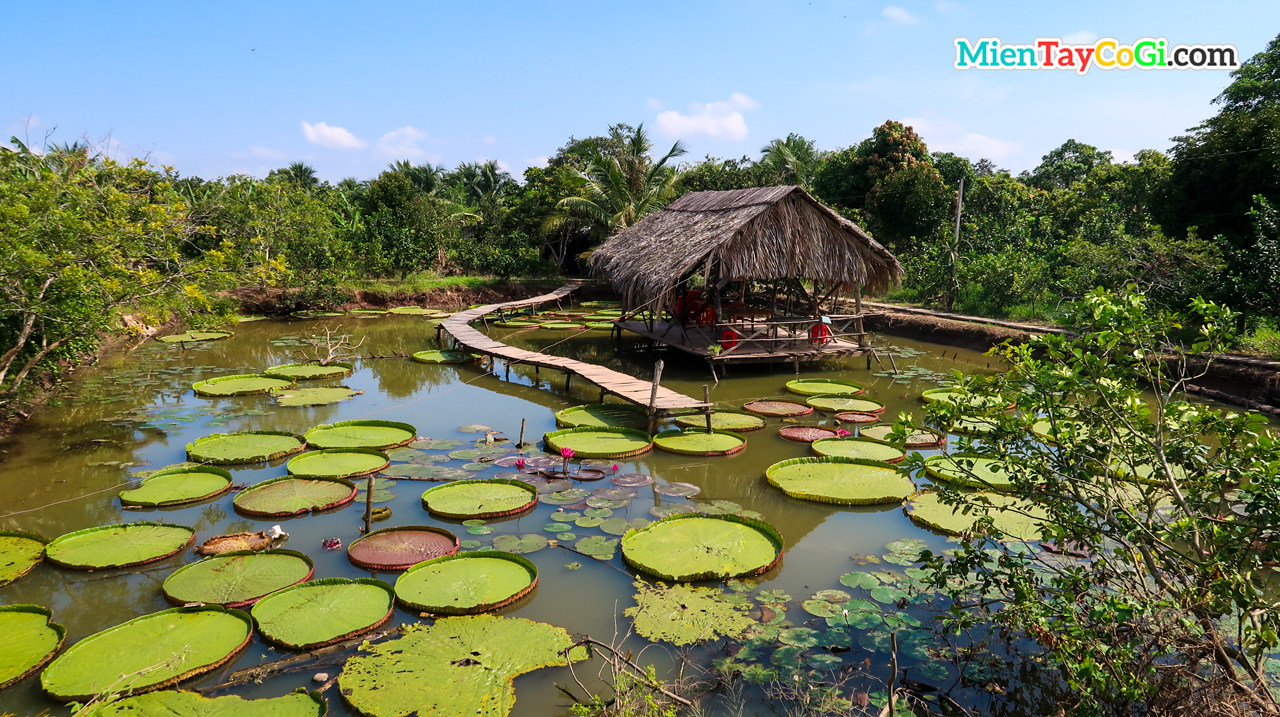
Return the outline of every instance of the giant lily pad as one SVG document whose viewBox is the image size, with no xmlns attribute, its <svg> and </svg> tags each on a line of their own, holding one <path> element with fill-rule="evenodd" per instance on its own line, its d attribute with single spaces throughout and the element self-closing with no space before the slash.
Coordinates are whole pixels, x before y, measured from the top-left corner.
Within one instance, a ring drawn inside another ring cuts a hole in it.
<svg viewBox="0 0 1280 717">
<path fill-rule="evenodd" d="M 797 417 L 813 413 L 814 409 L 806 405 L 790 401 L 766 399 L 762 399 L 747 402 L 742 409 L 750 413 L 765 417 Z"/>
<path fill-rule="evenodd" d="M 822 439 L 814 442 L 809 446 L 818 456 L 855 458 L 896 463 L 904 459 L 906 452 L 886 442 L 866 437 L 837 437 Z"/>
<path fill-rule="evenodd" d="M 718 456 L 729 455 L 745 450 L 747 443 L 746 438 L 732 431 L 717 430 L 707 433 L 705 429 L 690 428 L 682 430 L 663 431 L 654 438 L 654 445 L 661 450 L 679 454 L 701 456 Z"/>
<path fill-rule="evenodd" d="M 344 448 L 361 448 L 383 450 L 407 445 L 415 440 L 417 431 L 415 427 L 406 423 L 376 420 L 355 420 L 318 425 L 304 434 L 308 444 L 317 449 Z"/>
<path fill-rule="evenodd" d="M 318 692 L 309 694 L 304 690 L 273 698 L 245 699 L 236 695 L 208 698 L 193 692 L 173 690 L 164 690 L 131 697 L 93 709 L 93 717 L 324 717 L 326 710 L 325 702 Z"/>
<path fill-rule="evenodd" d="M 946 435 L 928 428 L 915 426 L 907 435 L 904 448 L 929 448 L 941 446 L 946 443 Z M 894 429 L 893 425 L 878 425 L 859 429 L 859 435 L 868 437 L 888 441 Z"/>
<path fill-rule="evenodd" d="M 805 402 L 809 405 L 822 410 L 834 412 L 848 412 L 875 415 L 881 414 L 887 406 L 879 401 L 871 399 L 846 395 L 819 395 L 808 398 Z"/>
<path fill-rule="evenodd" d="M 412 714 L 445 717 L 506 717 L 516 700 L 513 678 L 539 668 L 565 664 L 565 653 L 573 644 L 573 638 L 562 628 L 519 618 L 480 615 L 440 619 L 430 626 L 410 625 L 403 637 L 369 646 L 366 653 L 348 659 L 338 680 L 345 701 L 364 717 L 401 717 Z M 578 648 L 568 653 L 573 662 L 586 658 L 585 650 Z"/>
<path fill-rule="evenodd" d="M 1012 490 L 1013 486 L 1005 463 L 996 459 L 966 454 L 947 455 L 947 454 L 928 457 L 925 462 L 927 474 L 933 478 L 965 486 L 1004 491 Z"/>
<path fill-rule="evenodd" d="M 533 328 L 540 325 L 536 322 L 516 320 L 508 320 L 506 321 L 497 321 L 492 325 L 503 328 Z"/>
<path fill-rule="evenodd" d="M 211 341 L 223 339 L 234 335 L 230 332 L 220 331 L 193 331 L 159 337 L 156 340 L 167 343 L 190 343 Z"/>
<path fill-rule="evenodd" d="M 569 428 L 586 427 L 643 427 L 647 421 L 647 413 L 638 407 L 627 404 L 595 404 L 568 408 L 558 411 L 555 415 L 557 426 Z"/>
<path fill-rule="evenodd" d="M 37 534 L 18 531 L 0 531 L 0 587 L 24 576 L 33 570 L 43 559 L 47 540 Z"/>
<path fill-rule="evenodd" d="M 742 433 L 761 429 L 766 426 L 766 421 L 759 416 L 745 411 L 738 411 L 721 409 L 711 413 L 713 430 L 728 430 Z M 678 417 L 675 421 L 677 425 L 687 428 L 706 428 L 706 418 L 704 414 L 691 414 Z"/>
<path fill-rule="evenodd" d="M 336 363 L 322 364 L 318 362 L 309 362 L 305 363 L 293 363 L 270 367 L 264 370 L 264 375 L 284 378 L 294 380 L 311 380 L 341 378 L 347 377 L 352 373 L 354 366 L 348 363 Z"/>
<path fill-rule="evenodd" d="M 65 631 L 61 625 L 50 622 L 52 613 L 46 608 L 35 605 L 16 604 L 0 606 L 0 634 L 4 635 L 4 649 L 0 651 L 0 688 L 7 687 L 37 670 L 52 658 L 63 643 Z"/>
<path fill-rule="evenodd" d="M 329 386 L 325 387 L 288 388 L 271 391 L 272 396 L 278 405 L 288 407 L 300 407 L 326 405 L 336 403 L 353 398 L 358 392 L 346 386 Z"/>
<path fill-rule="evenodd" d="M 248 431 L 236 433 L 214 434 L 197 439 L 186 446 L 188 461 L 218 465 L 244 464 L 274 460 L 304 450 L 307 444 L 301 436 L 291 433 L 275 431 Z"/>
<path fill-rule="evenodd" d="M 220 397 L 262 394 L 277 389 L 284 389 L 294 385 L 294 379 L 260 375 L 251 375 L 237 375 L 221 376 L 194 383 L 191 388 L 198 395 L 208 397 Z"/>
<path fill-rule="evenodd" d="M 414 306 L 403 306 L 391 308 L 388 313 L 399 315 L 413 315 L 426 316 L 430 318 L 438 318 L 450 316 L 448 312 L 444 312 L 440 310 L 426 307 Z"/>
<path fill-rule="evenodd" d="M 779 429 L 779 436 L 789 441 L 804 443 L 811 443 L 826 438 L 835 438 L 838 434 L 836 430 L 815 426 L 787 426 Z"/>
<path fill-rule="evenodd" d="M 407 607 L 435 614 L 461 615 L 491 611 L 515 602 L 535 589 L 538 581 L 538 570 L 530 561 L 516 554 L 494 550 L 485 550 L 440 557 L 417 564 L 400 576 L 395 585 L 396 598 Z"/>
<path fill-rule="evenodd" d="M 418 362 L 432 364 L 458 364 L 465 363 L 470 357 L 466 352 L 453 350 L 428 350 L 415 353 L 412 356 L 413 360 Z"/>
<path fill-rule="evenodd" d="M 649 451 L 653 445 L 649 435 L 643 431 L 633 429 L 614 427 L 583 427 L 560 430 L 545 434 L 544 441 L 548 450 L 558 452 L 566 448 L 572 450 L 575 458 L 618 458 L 638 455 Z"/>
<path fill-rule="evenodd" d="M 650 641 L 665 641 L 677 645 L 686 645 L 715 640 L 725 637 L 736 638 L 746 629 L 756 624 L 747 614 L 750 607 L 748 601 L 727 601 L 719 588 L 697 587 L 680 584 L 669 586 L 637 582 L 636 606 L 625 609 L 624 615 L 632 618 L 637 633 Z"/>
<path fill-rule="evenodd" d="M 290 460 L 286 465 L 287 470 L 291 476 L 302 478 L 344 478 L 375 473 L 389 465 L 389 459 L 385 453 L 371 449 L 361 448 L 335 448 L 305 453 Z"/>
<path fill-rule="evenodd" d="M 865 389 L 862 385 L 854 382 L 831 379 L 797 379 L 787 382 L 785 386 L 788 392 L 806 396 L 831 395 L 854 395 L 859 394 Z"/>
<path fill-rule="evenodd" d="M 899 503 L 911 495 L 915 488 L 909 477 L 890 464 L 884 462 L 842 457 L 820 457 L 784 460 L 771 466 L 765 471 L 768 482 L 790 496 L 813 501 L 845 505 L 870 505 L 890 503 Z"/>
<path fill-rule="evenodd" d="M 191 528 L 163 523 L 140 522 L 96 527 L 73 532 L 61 536 L 46 546 L 46 555 L 50 562 L 69 568 L 88 569 L 118 568 L 157 561 L 180 552 L 194 541 L 195 533 Z"/>
<path fill-rule="evenodd" d="M 285 477 L 269 480 L 253 485 L 237 494 L 232 503 L 236 510 L 246 515 L 266 517 L 286 517 L 345 506 L 353 501 L 357 492 L 355 486 L 348 481 L 340 479 L 307 479 L 292 477 Z"/>
<path fill-rule="evenodd" d="M 450 481 L 469 478 L 472 474 L 459 468 L 445 466 L 415 463 L 392 466 L 383 470 L 381 475 L 411 480 Z"/>
<path fill-rule="evenodd" d="M 381 581 L 367 578 L 352 580 L 337 578 L 328 578 L 293 586 L 266 596 L 254 606 L 251 613 L 261 634 L 267 641 L 290 649 L 307 650 L 341 641 L 369 631 L 387 622 L 394 612 L 394 592 L 391 586 Z"/>
<path fill-rule="evenodd" d="M 161 587 L 163 595 L 171 602 L 180 605 L 194 603 L 216 604 L 226 607 L 239 607 L 252 604 L 267 594 L 310 579 L 315 571 L 312 561 L 301 553 L 288 550 L 269 550 L 260 552 L 248 551 L 225 553 L 183 566 L 167 577 Z"/>
<path fill-rule="evenodd" d="M 459 519 L 475 519 L 507 516 L 524 512 L 536 506 L 538 501 L 537 489 L 532 485 L 515 480 L 493 478 L 480 480 L 461 480 L 428 489 L 422 496 L 423 505 L 430 513 L 439 517 Z"/>
<path fill-rule="evenodd" d="M 136 618 L 81 640 L 52 662 L 41 675 L 41 685 L 52 697 L 64 701 L 83 701 L 103 693 L 134 694 L 157 689 L 212 670 L 230 660 L 252 640 L 252 622 L 250 616 L 240 611 L 208 606 L 197 608 L 174 608 Z"/>
<path fill-rule="evenodd" d="M 691 497 L 700 493 L 701 487 L 689 483 L 679 482 L 673 482 L 654 486 L 654 492 L 663 495 L 678 497 Z"/>
<path fill-rule="evenodd" d="M 760 574 L 775 566 L 782 556 L 783 540 L 774 528 L 765 522 L 734 515 L 719 515 L 679 514 L 657 521 L 643 528 L 628 532 L 622 539 L 623 560 L 632 567 L 663 579 L 680 582 L 710 579 L 720 579 Z"/>
<path fill-rule="evenodd" d="M 1040 536 L 1039 526 L 1049 515 L 1033 504 L 1015 497 L 999 493 L 982 493 L 968 494 L 966 503 L 971 506 L 968 512 L 964 512 L 964 505 L 952 506 L 942 503 L 936 492 L 919 492 L 911 498 L 905 508 L 908 515 L 917 524 L 951 535 L 958 535 L 973 530 L 976 522 L 987 513 L 991 516 L 994 528 L 1013 540 L 1038 540 Z M 985 504 L 976 498 L 986 499 L 991 505 Z"/>
<path fill-rule="evenodd" d="M 122 505 L 149 507 L 167 506 L 201 501 L 224 494 L 232 488 L 232 478 L 230 473 L 222 469 L 209 466 L 171 468 L 157 473 L 143 481 L 139 487 L 121 492 L 119 496 Z"/>
<path fill-rule="evenodd" d="M 927 390 L 922 393 L 922 399 L 927 403 L 942 403 L 969 408 L 988 408 L 1013 407 L 1014 403 L 996 396 L 979 396 L 971 394 L 952 388 L 936 388 Z"/>
<path fill-rule="evenodd" d="M 418 563 L 435 558 L 456 553 L 459 548 L 459 540 L 454 534 L 441 528 L 425 526 L 401 526 L 374 531 L 350 544 L 347 551 L 349 560 L 358 567 L 379 572 L 405 570 Z"/>
</svg>

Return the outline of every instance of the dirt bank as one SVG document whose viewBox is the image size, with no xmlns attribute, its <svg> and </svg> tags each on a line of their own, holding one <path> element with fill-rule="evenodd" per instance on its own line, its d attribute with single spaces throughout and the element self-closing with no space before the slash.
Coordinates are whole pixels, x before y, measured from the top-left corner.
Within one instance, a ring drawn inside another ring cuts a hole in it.
<svg viewBox="0 0 1280 717">
<path fill-rule="evenodd" d="M 361 308 L 388 308 L 411 305 L 451 308 L 524 299 L 547 292 L 563 284 L 564 280 L 538 280 L 487 283 L 478 287 L 452 286 L 424 291 L 379 291 L 356 289 L 329 290 L 323 299 L 306 301 L 295 290 L 250 287 L 233 290 L 222 295 L 239 301 L 241 313 L 250 314 L 281 315 L 303 309 L 351 310 Z M 578 300 L 610 297 L 612 293 L 606 285 L 587 283 L 573 295 Z"/>
</svg>

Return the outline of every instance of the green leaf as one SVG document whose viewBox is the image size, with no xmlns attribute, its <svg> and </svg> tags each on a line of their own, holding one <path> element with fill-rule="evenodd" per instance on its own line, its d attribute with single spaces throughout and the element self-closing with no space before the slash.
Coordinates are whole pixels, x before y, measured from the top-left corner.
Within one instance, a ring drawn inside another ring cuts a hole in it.
<svg viewBox="0 0 1280 717">
<path fill-rule="evenodd" d="M 680 581 L 736 577 L 761 573 L 776 563 L 780 556 L 782 547 L 781 537 L 767 523 L 731 516 L 677 515 L 654 523 L 626 535 L 622 545 L 624 558 L 629 565 L 664 579 Z"/>
<path fill-rule="evenodd" d="M 532 591 L 537 582 L 537 569 L 526 559 L 508 552 L 489 550 L 463 553 L 437 558 L 417 564 L 400 576 L 395 585 L 396 598 L 403 604 L 417 610 L 441 614 L 467 614 L 492 610 L 512 603 Z"/>
<path fill-rule="evenodd" d="M 5 585 L 27 574 L 37 566 L 44 558 L 46 540 L 38 535 L 17 531 L 0 531 L 0 586 Z"/>
<path fill-rule="evenodd" d="M 64 641 L 65 628 L 50 621 L 51 613 L 48 609 L 34 605 L 0 605 L 0 634 L 4 635 L 5 650 L 0 650 L 0 689 L 17 681 L 36 670 L 55 654 Z"/>
<path fill-rule="evenodd" d="M 251 611 L 259 632 L 269 642 L 298 650 L 312 649 L 350 638 L 373 629 L 388 620 L 394 609 L 394 593 L 392 587 L 383 582 L 367 578 L 355 580 L 328 578 L 293 586 L 269 595 L 258 602 Z"/>
<path fill-rule="evenodd" d="M 409 424 L 376 420 L 354 420 L 319 425 L 306 432 L 305 438 L 310 446 L 318 449 L 337 448 L 355 448 L 386 449 L 404 445 L 414 440 L 416 436 L 416 428 Z M 398 458 L 395 460 L 408 460 L 405 458 Z"/>
<path fill-rule="evenodd" d="M 494 538 L 493 543 L 495 549 L 510 553 L 523 554 L 536 552 L 548 546 L 548 541 L 544 536 L 537 534 L 526 534 L 522 536 L 510 535 L 504 535 Z"/>
<path fill-rule="evenodd" d="M 633 618 L 637 633 L 649 640 L 669 642 L 676 645 L 686 645 L 728 637 L 736 637 L 754 623 L 746 613 L 748 606 L 736 604 L 725 600 L 722 592 L 718 589 L 677 584 L 670 587 L 637 582 L 638 591 L 634 598 L 638 606 L 627 608 L 623 615 Z"/>
<path fill-rule="evenodd" d="M 879 580 L 869 573 L 861 572 L 851 572 L 844 575 L 840 578 L 840 583 L 851 588 L 871 590 L 879 585 Z"/>
<path fill-rule="evenodd" d="M 250 604 L 271 593 L 309 579 L 313 573 L 313 562 L 303 554 L 288 550 L 269 550 L 260 552 L 244 551 L 219 554 L 179 568 L 167 577 L 161 587 L 166 598 L 177 604 L 200 603 L 221 605 L 227 607 L 238 607 Z"/>
<path fill-rule="evenodd" d="M 50 562 L 66 567 L 84 569 L 119 568 L 151 562 L 176 554 L 192 543 L 195 535 L 192 529 L 176 525 L 144 522 L 104 526 L 77 531 L 61 536 L 46 546 L 45 553 Z"/>
<path fill-rule="evenodd" d="M 349 481 L 338 479 L 308 479 L 287 477 L 269 480 L 254 485 L 238 493 L 232 503 L 238 511 L 253 516 L 282 517 L 335 508 L 353 502 L 357 491 Z"/>
</svg>

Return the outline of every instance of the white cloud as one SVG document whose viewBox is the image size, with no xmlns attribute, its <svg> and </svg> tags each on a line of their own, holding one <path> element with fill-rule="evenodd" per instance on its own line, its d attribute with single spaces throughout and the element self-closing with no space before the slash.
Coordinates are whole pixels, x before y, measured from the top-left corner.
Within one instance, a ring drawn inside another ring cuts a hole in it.
<svg viewBox="0 0 1280 717">
<path fill-rule="evenodd" d="M 895 6 L 888 6 L 883 9 L 881 15 L 899 25 L 913 25 L 917 23 L 918 19 L 903 8 Z"/>
<path fill-rule="evenodd" d="M 1077 44 L 1081 45 L 1090 44 L 1096 41 L 1100 36 L 1096 33 L 1088 30 L 1084 30 L 1063 36 L 1062 40 L 1068 44 Z"/>
<path fill-rule="evenodd" d="M 267 159 L 282 160 L 287 158 L 287 153 L 283 151 L 277 150 L 262 146 L 254 145 L 249 147 L 248 151 L 251 156 Z"/>
<path fill-rule="evenodd" d="M 481 138 L 481 141 L 487 144 L 493 144 L 497 142 L 496 138 L 492 135 L 486 135 Z"/>
<path fill-rule="evenodd" d="M 912 127 L 926 143 L 931 151 L 947 151 L 963 156 L 975 161 L 981 157 L 999 161 L 1022 148 L 1016 143 L 968 131 L 960 124 L 951 120 L 936 121 L 923 117 L 904 117 L 900 121 L 904 124 Z"/>
<path fill-rule="evenodd" d="M 375 148 L 377 153 L 382 156 L 397 160 L 407 159 L 412 160 L 438 162 L 441 158 L 437 155 L 432 154 L 418 146 L 418 142 L 427 139 L 427 134 L 411 126 L 406 126 L 387 133 L 378 140 Z"/>
<path fill-rule="evenodd" d="M 706 104 L 692 103 L 690 114 L 685 115 L 673 110 L 661 112 L 657 117 L 657 127 L 662 134 L 675 137 L 707 137 L 737 141 L 745 138 L 749 132 L 742 112 L 746 110 L 757 109 L 761 106 L 746 95 L 734 92 L 726 102 L 711 102 Z"/>
<path fill-rule="evenodd" d="M 313 125 L 303 120 L 301 126 L 307 142 L 328 148 L 341 149 L 361 149 L 368 146 L 367 142 L 360 139 L 342 127 L 330 126 L 323 122 L 319 122 Z"/>
<path fill-rule="evenodd" d="M 1130 164 L 1135 163 L 1135 153 L 1131 151 L 1122 149 L 1111 149 L 1113 160 L 1118 163 L 1125 163 Z"/>
<path fill-rule="evenodd" d="M 646 101 L 646 108 L 652 110 L 664 110 L 664 104 L 659 100 L 650 96 Z"/>
<path fill-rule="evenodd" d="M 935 4 L 935 8 L 938 12 L 945 13 L 957 13 L 962 9 L 958 2 L 950 2 L 946 0 L 940 0 Z"/>
</svg>

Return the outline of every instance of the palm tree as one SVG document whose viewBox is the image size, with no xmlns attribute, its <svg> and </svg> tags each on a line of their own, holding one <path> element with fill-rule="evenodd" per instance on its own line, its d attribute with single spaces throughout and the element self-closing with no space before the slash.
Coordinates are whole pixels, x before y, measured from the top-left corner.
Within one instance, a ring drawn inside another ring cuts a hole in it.
<svg viewBox="0 0 1280 717">
<path fill-rule="evenodd" d="M 516 187 L 515 181 L 508 172 L 503 171 L 496 160 L 488 160 L 483 162 L 469 163 L 461 163 L 452 175 L 451 180 L 462 189 L 467 200 L 473 204 L 494 203 Z"/>
<path fill-rule="evenodd" d="M 439 191 L 443 184 L 444 168 L 427 163 L 415 166 L 408 160 L 399 160 L 389 165 L 389 170 L 405 174 L 421 194 L 434 195 Z"/>
<path fill-rule="evenodd" d="M 762 154 L 759 164 L 767 169 L 774 180 L 786 184 L 796 184 L 808 189 L 818 166 L 827 153 L 816 149 L 815 143 L 795 133 L 791 133 L 784 139 L 775 139 L 761 149 Z"/>
<path fill-rule="evenodd" d="M 318 186 L 320 181 L 314 168 L 304 162 L 299 161 L 291 164 L 286 168 L 275 170 L 271 173 L 297 185 L 306 191 Z"/>
<path fill-rule="evenodd" d="M 633 225 L 640 219 L 665 205 L 673 193 L 673 187 L 679 174 L 668 162 L 688 152 L 678 140 L 665 155 L 655 161 L 650 154 L 653 145 L 641 124 L 628 134 L 611 127 L 611 133 L 621 135 L 614 151 L 593 148 L 588 156 L 588 166 L 583 170 L 574 170 L 584 195 L 566 197 L 557 202 L 557 208 L 564 210 L 550 216 L 544 223 L 544 232 L 554 231 L 576 218 L 585 220 L 593 235 L 601 238 Z"/>
</svg>

